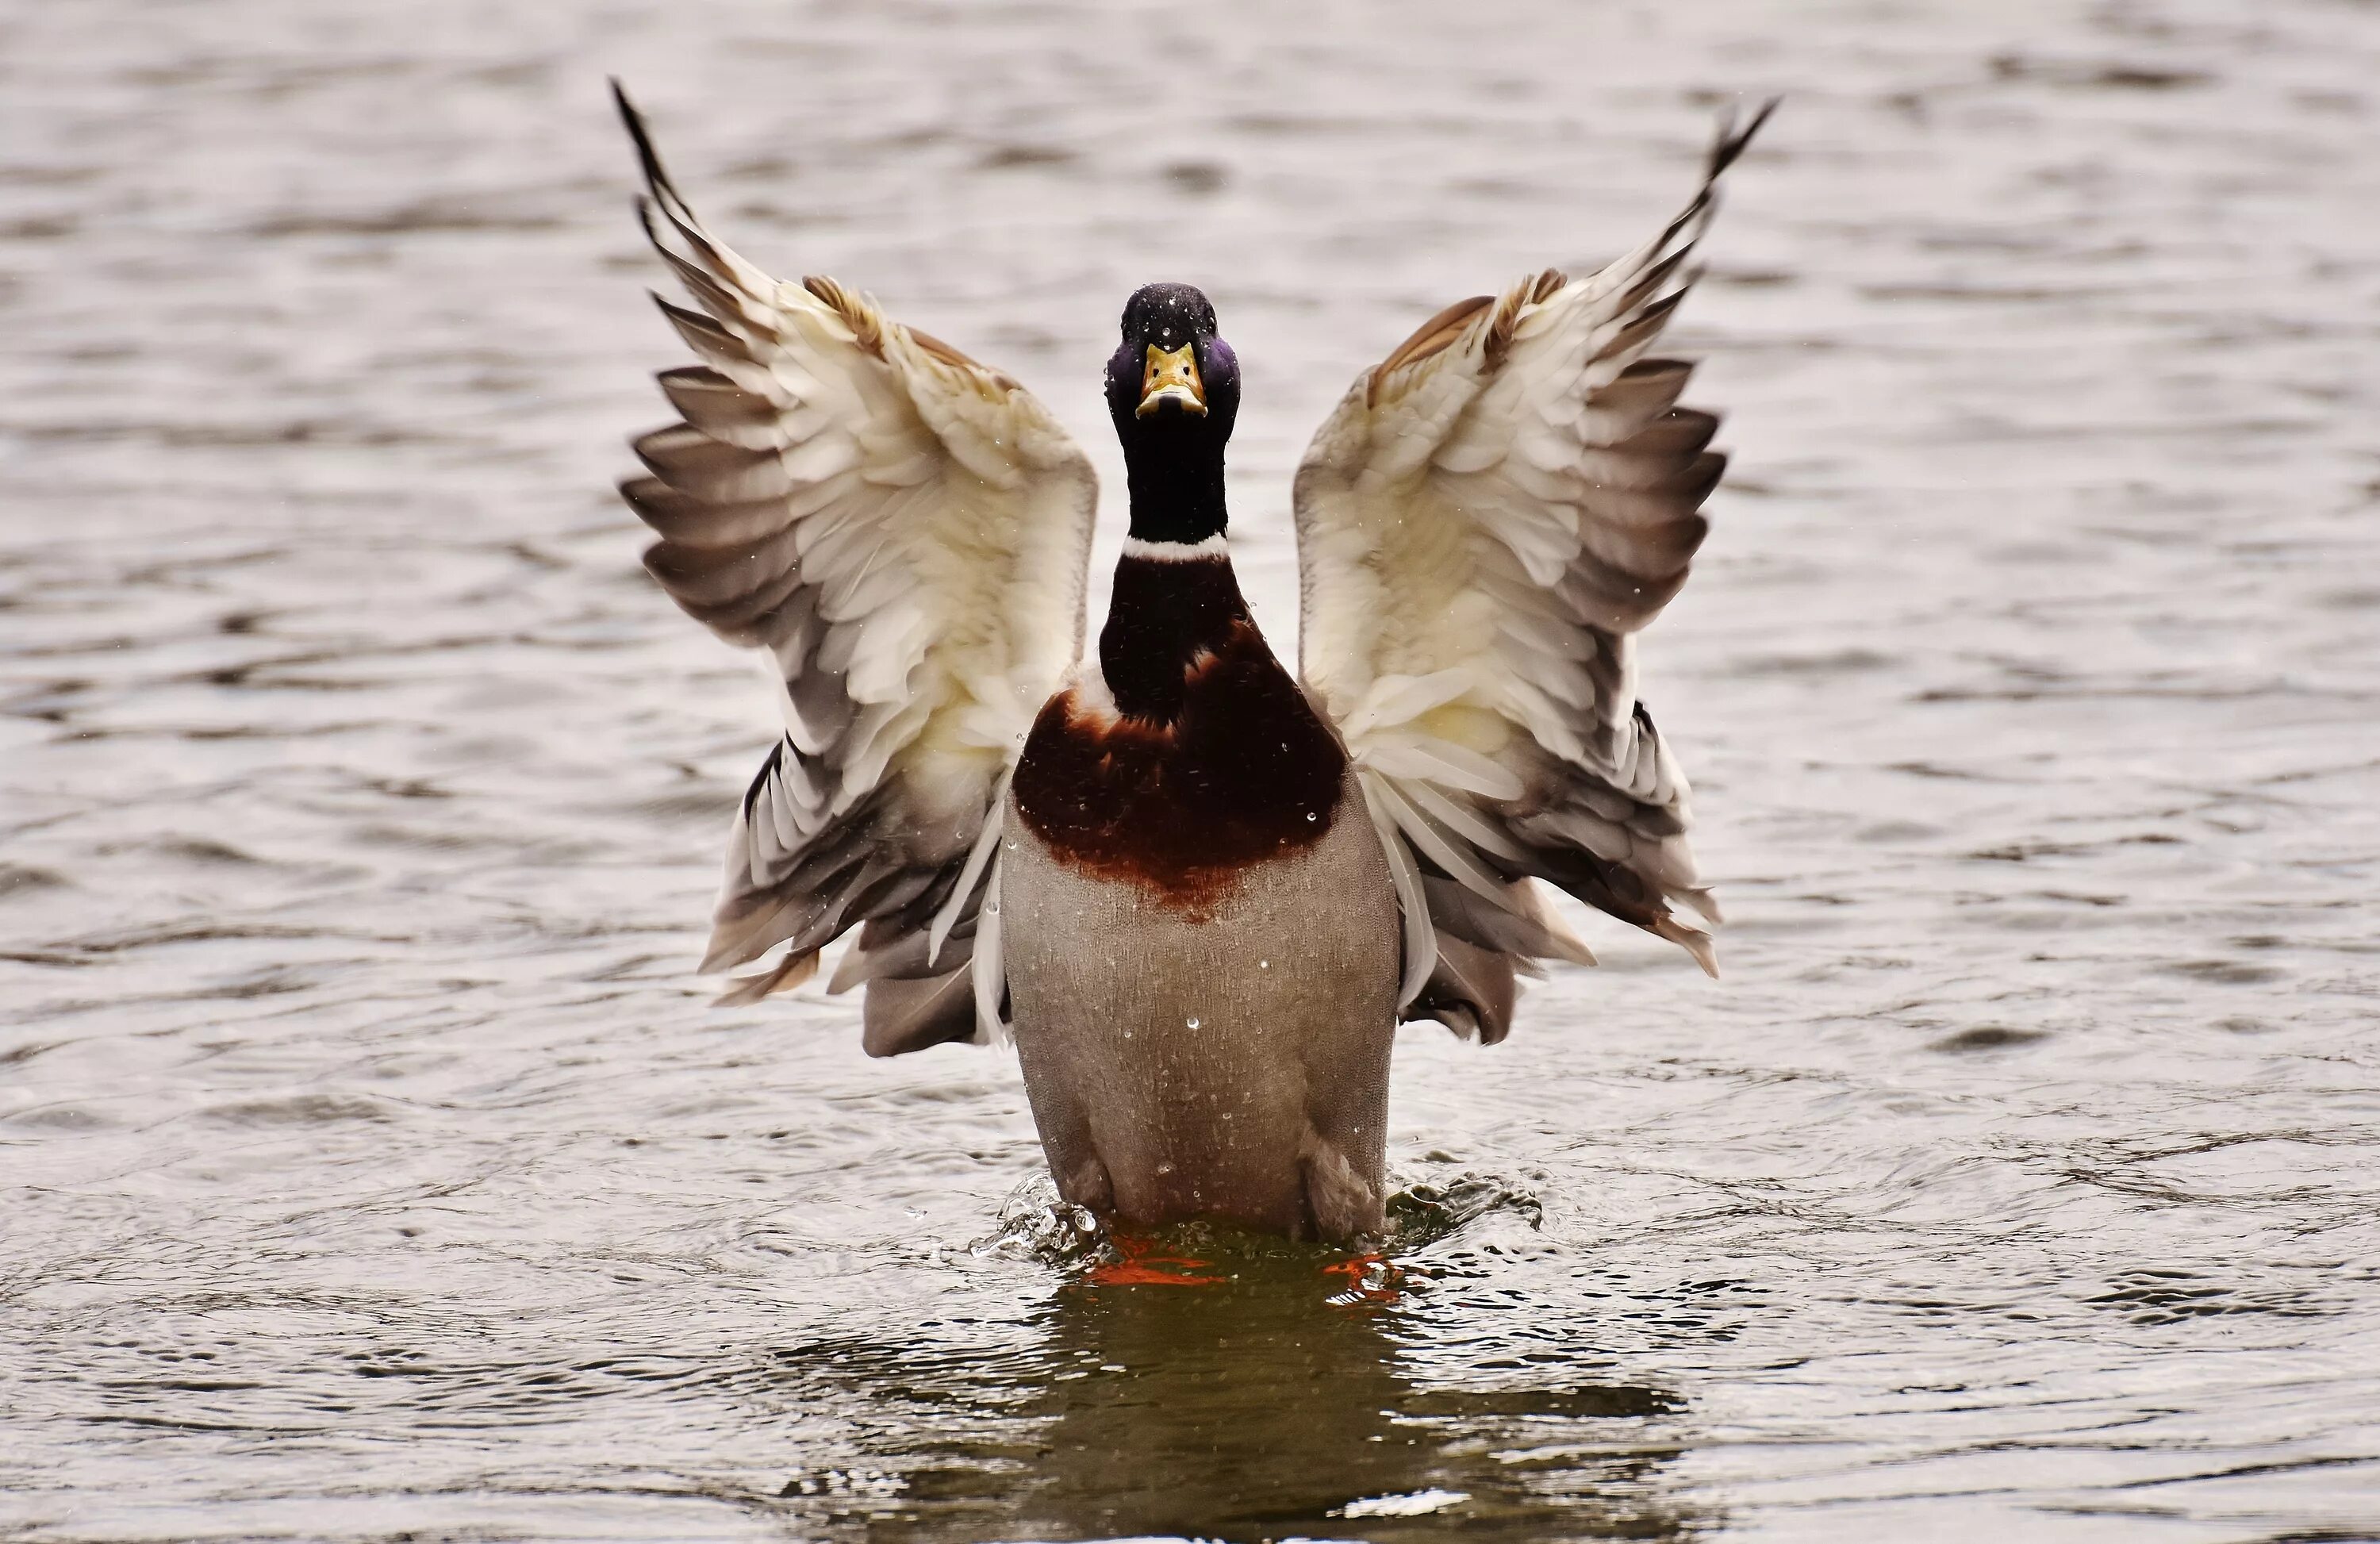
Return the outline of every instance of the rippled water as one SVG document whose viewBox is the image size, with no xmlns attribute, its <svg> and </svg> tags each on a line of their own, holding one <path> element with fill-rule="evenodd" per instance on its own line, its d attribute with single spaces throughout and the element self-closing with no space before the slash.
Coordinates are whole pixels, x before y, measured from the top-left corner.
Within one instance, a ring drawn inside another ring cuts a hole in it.
<svg viewBox="0 0 2380 1544">
<path fill-rule="evenodd" d="M 2355 4 L 1332 7 L 1284 23 L 1261 6 L 384 5 L 78 0 L 0 15 L 0 1536 L 18 1538 L 1085 1538 L 1119 1536 L 2329 1540 L 2380 1538 L 2380 941 L 2374 935 L 2380 699 L 2378 12 Z M 1698 782 L 1704 858 L 1730 911 L 1718 984 L 1650 940 L 1595 928 L 1607 965 L 1535 989 L 1510 1043 L 1484 1052 L 1422 1026 L 1401 1042 L 1391 1149 L 1408 1223 L 1384 1268 L 1196 1235 L 1106 1278 L 1035 1232 L 1037 1150 L 1012 1057 L 955 1048 L 868 1063 L 851 999 L 711 1011 L 694 961 L 731 802 L 772 731 L 762 687 L 651 589 L 610 483 L 679 348 L 651 310 L 603 73 L 629 77 L 698 208 L 778 272 L 830 271 L 1032 383 L 1121 479 L 1095 385 L 1122 296 L 1160 275 L 1207 286 L 1247 371 L 1232 480 L 1243 573 L 1278 641 L 1294 621 L 1286 474 L 1343 383 L 1438 306 L 1540 263 L 1612 254 L 1675 204 L 1718 103 L 1781 88 L 1791 101 L 1737 177 L 1685 328 L 1738 458 L 1695 581 L 1647 640 L 1647 693 Z"/>
</svg>

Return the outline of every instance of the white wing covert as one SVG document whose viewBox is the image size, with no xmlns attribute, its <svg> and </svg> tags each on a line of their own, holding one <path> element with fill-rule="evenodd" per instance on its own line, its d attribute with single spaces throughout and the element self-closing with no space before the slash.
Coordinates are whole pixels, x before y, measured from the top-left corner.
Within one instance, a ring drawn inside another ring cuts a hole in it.
<svg viewBox="0 0 2380 1544">
<path fill-rule="evenodd" d="M 704 970 L 729 968 L 784 944 L 782 962 L 736 982 L 722 1002 L 748 1002 L 808 979 L 821 947 L 856 925 L 862 931 L 830 990 L 867 983 L 866 1050 L 878 1056 L 1000 1031 L 1003 986 L 997 939 L 998 835 L 1004 786 L 1035 714 L 1079 659 L 1096 480 L 1087 457 L 1031 394 L 824 277 L 781 285 L 709 236 L 666 176 L 636 112 L 614 87 L 651 196 L 638 205 L 649 235 L 700 310 L 656 302 L 704 363 L 661 373 L 661 385 L 686 420 L 634 443 L 651 475 L 623 483 L 624 497 L 658 535 L 645 565 L 682 608 L 731 644 L 769 650 L 783 684 L 783 731 L 740 804 Z"/>
<path fill-rule="evenodd" d="M 1534 878 L 1679 944 L 1716 975 L 1707 934 L 1678 920 L 1670 902 L 1718 920 L 1688 843 L 1688 783 L 1636 694 L 1633 638 L 1676 594 L 1708 526 L 1698 508 L 1721 475 L 1725 457 L 1706 449 L 1718 420 L 1676 403 L 1692 366 L 1645 356 L 1696 276 L 1688 261 L 1716 206 L 1715 182 L 1767 117 L 1772 103 L 1739 131 L 1722 125 L 1695 198 L 1655 239 L 1582 281 L 1552 269 L 1444 310 L 1356 383 L 1309 446 L 1294 485 L 1302 579 L 1301 673 L 1345 738 L 1398 883 L 1407 933 L 1402 1011 L 1494 1042 L 1508 1029 L 1517 973 L 1554 957 L 1592 965 L 1588 951 L 1544 906 Z"/>
</svg>

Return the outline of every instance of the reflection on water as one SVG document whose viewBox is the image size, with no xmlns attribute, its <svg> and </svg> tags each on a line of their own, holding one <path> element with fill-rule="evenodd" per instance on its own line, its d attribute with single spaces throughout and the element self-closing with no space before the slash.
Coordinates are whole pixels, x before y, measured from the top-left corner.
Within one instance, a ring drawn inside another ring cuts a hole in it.
<svg viewBox="0 0 2380 1544">
<path fill-rule="evenodd" d="M 1681 1398 L 1664 1388 L 1605 1382 L 1553 1356 L 1489 1374 L 1479 1388 L 1430 1387 L 1416 1380 L 1402 1360 L 1403 1293 L 1344 1257 L 1186 1230 L 1169 1238 L 1142 1279 L 1123 1285 L 1085 1271 L 1057 1288 L 1026 1323 L 1030 1340 L 1015 1352 L 950 1365 L 899 1343 L 825 1343 L 779 1351 L 775 1362 L 796 1403 L 829 1384 L 838 1406 L 900 1411 L 901 1418 L 867 1447 L 866 1468 L 796 1477 L 788 1491 L 828 1498 L 812 1516 L 822 1524 L 864 1524 L 867 1538 L 903 1541 L 1196 1536 L 1232 1540 L 1359 1537 L 1389 1544 L 1433 1538 L 1680 1538 L 1687 1531 L 1685 1507 L 1661 1472 L 1676 1455 Z"/>
</svg>

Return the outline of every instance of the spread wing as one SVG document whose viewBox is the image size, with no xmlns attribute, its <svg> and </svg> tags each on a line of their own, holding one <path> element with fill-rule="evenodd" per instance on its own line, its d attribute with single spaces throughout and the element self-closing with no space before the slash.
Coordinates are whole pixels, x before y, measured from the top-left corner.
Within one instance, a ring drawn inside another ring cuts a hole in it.
<svg viewBox="0 0 2380 1544">
<path fill-rule="evenodd" d="M 1508 1027 L 1516 972 L 1549 956 L 1592 964 L 1592 956 L 1540 903 L 1535 878 L 1681 945 L 1713 971 L 1708 936 L 1675 917 L 1672 902 L 1718 920 L 1688 844 L 1688 783 L 1636 694 L 1633 638 L 1678 591 L 1707 526 L 1698 509 L 1725 464 L 1707 448 L 1718 419 L 1676 403 L 1691 366 L 1646 356 L 1695 275 L 1688 261 L 1715 208 L 1715 182 L 1767 116 L 1767 107 L 1739 132 L 1723 126 L 1695 198 L 1655 239 L 1584 280 L 1551 270 L 1443 311 L 1356 383 L 1315 437 L 1294 488 L 1302 576 L 1301 672 L 1345 737 L 1398 881 L 1408 932 L 1402 1012 L 1498 1040 Z"/>
<path fill-rule="evenodd" d="M 749 1001 L 808 978 L 821 947 L 856 925 L 863 930 L 833 988 L 868 982 L 867 1049 L 882 1055 L 997 1028 L 1002 986 L 996 937 L 997 838 L 1003 786 L 1036 712 L 1078 659 L 1096 482 L 1087 460 L 1039 402 L 1014 382 L 880 313 L 873 301 L 822 277 L 781 285 L 709 236 L 670 181 L 625 94 L 618 96 L 651 197 L 639 204 L 648 233 L 699 309 L 659 303 L 702 363 L 658 377 L 685 420 L 635 442 L 650 474 L 623 484 L 625 498 L 660 535 L 644 562 L 678 604 L 727 642 L 769 651 L 783 682 L 783 731 L 741 803 L 704 970 L 729 968 L 785 944 L 783 961 L 739 982 L 722 1001 Z"/>
</svg>

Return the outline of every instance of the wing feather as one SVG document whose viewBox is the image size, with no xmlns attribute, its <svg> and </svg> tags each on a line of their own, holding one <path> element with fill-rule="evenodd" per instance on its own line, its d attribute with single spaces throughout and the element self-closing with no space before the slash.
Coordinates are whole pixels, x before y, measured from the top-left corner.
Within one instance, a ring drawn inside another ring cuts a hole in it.
<svg viewBox="0 0 2380 1544">
<path fill-rule="evenodd" d="M 1514 978 L 1547 957 L 1593 963 L 1533 889 L 1539 879 L 1674 942 L 1712 970 L 1708 936 L 1676 919 L 1673 904 L 1718 920 L 1690 849 L 1689 786 L 1635 693 L 1634 637 L 1674 597 L 1708 528 L 1700 507 L 1724 471 L 1714 414 L 1677 405 L 1692 365 L 1647 356 L 1697 275 L 1693 255 L 1716 207 L 1716 183 L 1768 116 L 1769 103 L 1740 128 L 1723 124 L 1696 194 L 1655 238 L 1584 280 L 1550 269 L 1441 311 L 1354 383 L 1306 453 L 1294 490 L 1302 575 L 1302 673 L 1349 743 L 1407 916 L 1403 1011 L 1494 1041 L 1509 1025 Z"/>
<path fill-rule="evenodd" d="M 669 178 L 633 105 L 614 91 L 644 174 L 643 227 L 694 305 L 655 300 L 700 363 L 662 371 L 660 386 L 684 420 L 633 442 L 650 474 L 623 483 L 625 502 L 661 538 L 646 552 L 646 568 L 682 608 L 729 643 L 770 651 L 783 685 L 783 730 L 739 806 L 705 970 L 733 967 L 783 945 L 783 961 L 737 983 L 722 1001 L 749 1001 L 807 979 L 820 948 L 855 926 L 862 935 L 833 989 L 868 983 L 866 1045 L 876 1055 L 998 1031 L 1004 995 L 990 897 L 997 897 L 1000 795 L 1034 714 L 1079 659 L 1095 482 L 1087 459 L 1033 395 L 949 346 L 886 317 L 870 298 L 823 276 L 780 284 L 710 235 Z"/>
</svg>

